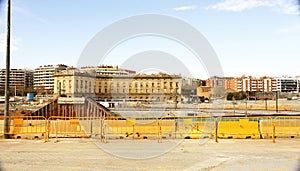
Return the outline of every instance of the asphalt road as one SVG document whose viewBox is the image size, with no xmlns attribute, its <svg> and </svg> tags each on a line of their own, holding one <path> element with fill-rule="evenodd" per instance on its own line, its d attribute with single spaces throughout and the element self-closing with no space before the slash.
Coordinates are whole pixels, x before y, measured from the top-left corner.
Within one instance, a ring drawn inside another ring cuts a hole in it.
<svg viewBox="0 0 300 171">
<path fill-rule="evenodd" d="M 192 140 L 184 140 L 175 145 L 175 147 L 148 158 L 141 157 L 141 155 L 155 153 L 152 146 L 162 147 L 164 150 L 171 142 L 165 140 L 161 143 L 151 140 L 110 140 L 105 144 L 99 145 L 97 140 L 92 141 L 89 139 L 60 139 L 59 143 L 52 139 L 46 143 L 41 140 L 8 140 L 0 139 L 0 152 L 1 170 L 100 170 L 197 170 L 279 170 L 283 170 L 296 171 L 300 170 L 300 139 L 277 139 L 276 143 L 272 143 L 271 139 L 255 140 L 249 139 L 245 140 L 241 139 L 221 139 L 216 143 L 210 139 L 208 141 Z M 135 158 L 127 157 L 133 154 Z M 116 153 L 121 154 L 119 157 Z"/>
</svg>

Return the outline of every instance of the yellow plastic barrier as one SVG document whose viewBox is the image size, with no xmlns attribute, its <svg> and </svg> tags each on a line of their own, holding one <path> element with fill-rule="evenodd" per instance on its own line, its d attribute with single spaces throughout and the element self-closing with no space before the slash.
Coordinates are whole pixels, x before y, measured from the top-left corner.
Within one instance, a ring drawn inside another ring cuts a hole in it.
<svg viewBox="0 0 300 171">
<path fill-rule="evenodd" d="M 260 133 L 258 127 L 259 122 L 259 118 L 221 118 L 218 125 L 218 137 L 223 138 L 260 138 Z"/>
<path fill-rule="evenodd" d="M 176 117 L 175 136 L 177 138 L 192 138 L 190 139 L 206 138 L 211 137 L 215 128 L 214 124 L 214 118 L 206 117 Z"/>
<path fill-rule="evenodd" d="M 12 116 L 6 117 L 2 116 L 0 119 L 0 124 L 1 134 L 4 135 L 4 119 L 8 117 L 9 126 L 9 130 L 8 134 L 16 138 L 36 138 L 36 137 L 40 138 L 46 134 L 46 129 L 47 121 L 45 117 L 41 116 Z"/>
<path fill-rule="evenodd" d="M 114 119 L 110 120 L 106 120 L 104 121 L 106 125 L 105 134 L 108 136 L 123 137 L 123 138 L 127 137 L 138 138 L 150 138 L 152 137 L 157 138 L 161 132 L 162 135 L 167 134 L 171 134 L 175 124 L 175 120 L 159 120 L 155 118 L 129 118 L 131 119 L 122 120 L 118 120 Z"/>
<path fill-rule="evenodd" d="M 260 132 L 262 136 L 262 138 L 272 138 L 273 132 L 273 119 L 270 117 L 261 117 L 260 120 L 260 127 L 259 125 Z"/>
<path fill-rule="evenodd" d="M 300 137 L 300 116 L 282 116 L 273 118 L 269 117 L 225 117 L 221 118 L 205 117 L 186 117 L 168 116 L 160 118 L 134 117 L 126 119 L 124 118 L 111 117 L 106 119 L 97 117 L 71 117 L 53 116 L 47 119 L 41 116 L 8 116 L 9 124 L 9 134 L 18 137 L 22 137 L 29 136 L 33 137 L 45 135 L 51 137 L 82 137 L 97 136 L 101 135 L 101 139 L 106 137 L 113 138 L 131 138 L 135 139 L 150 138 L 157 138 L 161 140 L 165 138 L 193 138 L 193 139 L 206 137 L 233 138 L 256 138 L 287 137 Z M 4 118 L 6 117 L 0 116 L 0 134 L 4 136 Z"/>
</svg>

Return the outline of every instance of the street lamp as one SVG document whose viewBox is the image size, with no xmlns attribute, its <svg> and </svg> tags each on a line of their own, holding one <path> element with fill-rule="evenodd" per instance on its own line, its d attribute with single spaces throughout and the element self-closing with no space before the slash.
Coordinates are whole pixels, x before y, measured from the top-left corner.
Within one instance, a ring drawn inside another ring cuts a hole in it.
<svg viewBox="0 0 300 171">
<path fill-rule="evenodd" d="M 9 99 L 10 93 L 9 89 L 10 81 L 10 26 L 11 18 L 10 20 L 11 12 L 11 0 L 8 0 L 7 3 L 7 34 L 6 51 L 6 72 L 5 89 L 5 106 L 4 117 L 5 115 L 4 124 L 4 138 L 8 139 L 9 137 L 9 116 Z"/>
</svg>

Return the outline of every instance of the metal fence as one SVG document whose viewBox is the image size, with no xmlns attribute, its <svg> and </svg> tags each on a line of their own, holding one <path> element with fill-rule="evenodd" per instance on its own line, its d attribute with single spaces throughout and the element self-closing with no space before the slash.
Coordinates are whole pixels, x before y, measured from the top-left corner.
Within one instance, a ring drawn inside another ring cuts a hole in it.
<svg viewBox="0 0 300 171">
<path fill-rule="evenodd" d="M 9 130 L 8 134 L 13 136 L 15 138 L 24 138 L 22 137 L 29 138 L 37 138 L 46 137 L 47 127 L 47 120 L 45 117 L 41 116 L 12 116 L 6 117 L 2 116 L 1 118 L 0 116 L 0 135 L 4 136 L 4 120 L 8 118 L 8 122 Z"/>
<path fill-rule="evenodd" d="M 101 134 L 101 118 L 99 117 L 71 117 L 55 116 L 51 116 L 48 120 L 48 135 L 50 138 L 57 137 L 55 138 L 62 137 L 66 138 L 69 137 L 88 137 L 97 136 Z"/>
<path fill-rule="evenodd" d="M 108 117 L 104 118 L 98 117 L 73 117 L 53 116 L 47 119 L 41 116 L 11 116 L 9 117 L 0 117 L 0 136 L 4 136 L 4 119 L 7 118 L 9 122 L 9 130 L 8 134 L 15 138 L 46 138 L 89 137 L 95 137 L 100 139 L 101 141 L 111 139 L 157 139 L 161 141 L 164 139 L 182 139 L 215 138 L 217 142 L 217 138 L 250 138 L 254 139 L 263 138 L 277 138 L 279 137 L 300 138 L 300 116 L 256 117 L 202 117 L 192 116 L 188 117 L 168 116 L 158 118 L 152 117 L 132 117 L 128 118 Z"/>
</svg>

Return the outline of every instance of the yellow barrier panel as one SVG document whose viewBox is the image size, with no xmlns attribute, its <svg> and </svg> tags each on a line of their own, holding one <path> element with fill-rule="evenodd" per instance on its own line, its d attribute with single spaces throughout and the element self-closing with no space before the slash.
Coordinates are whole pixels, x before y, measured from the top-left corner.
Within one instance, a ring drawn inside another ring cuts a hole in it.
<svg viewBox="0 0 300 171">
<path fill-rule="evenodd" d="M 132 117 L 129 119 L 120 118 L 114 119 L 107 119 L 104 121 L 106 124 L 106 128 L 105 133 L 108 137 L 113 138 L 127 138 L 125 137 L 132 138 L 150 138 L 154 137 L 157 138 L 158 134 L 158 122 L 156 118 L 138 117 Z"/>
<path fill-rule="evenodd" d="M 259 122 L 259 118 L 221 118 L 221 119 L 218 126 L 218 136 L 221 138 L 260 138 L 260 133 L 258 128 Z"/>
<path fill-rule="evenodd" d="M 175 126 L 173 130 L 175 131 L 175 138 L 183 138 L 190 139 L 207 138 L 212 136 L 214 132 L 213 131 L 215 127 L 214 124 L 214 118 L 208 117 L 194 117 L 190 116 L 192 117 L 175 117 Z"/>
<path fill-rule="evenodd" d="M 273 132 L 273 119 L 270 117 L 261 117 L 260 120 L 259 125 L 260 123 L 259 128 L 262 138 L 272 138 Z"/>
<path fill-rule="evenodd" d="M 4 119 L 8 117 L 9 125 L 9 130 L 8 134 L 15 138 L 40 138 L 46 135 L 46 129 L 47 121 L 45 117 L 41 116 L 13 116 L 5 117 L 3 116 L 0 118 L 1 122 L 1 127 L 0 125 L 1 132 L 0 132 L 3 136 L 4 132 Z"/>
<path fill-rule="evenodd" d="M 300 116 L 282 116 L 273 118 L 269 117 L 225 117 L 221 118 L 205 117 L 183 117 L 171 116 L 159 118 L 149 117 L 133 117 L 129 119 L 113 117 L 107 118 L 104 120 L 99 117 L 71 117 L 53 116 L 47 119 L 41 116 L 9 116 L 9 134 L 18 137 L 40 137 L 44 135 L 51 137 L 81 137 L 100 136 L 104 138 L 129 138 L 133 139 L 154 138 L 160 139 L 171 138 L 192 138 L 215 137 L 216 132 L 219 138 L 272 138 L 273 128 L 273 123 L 275 126 L 275 133 L 274 137 L 300 137 Z M 0 134 L 3 135 L 4 125 L 4 119 L 3 115 L 0 119 Z"/>
</svg>

